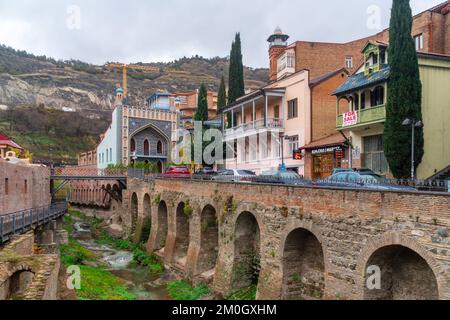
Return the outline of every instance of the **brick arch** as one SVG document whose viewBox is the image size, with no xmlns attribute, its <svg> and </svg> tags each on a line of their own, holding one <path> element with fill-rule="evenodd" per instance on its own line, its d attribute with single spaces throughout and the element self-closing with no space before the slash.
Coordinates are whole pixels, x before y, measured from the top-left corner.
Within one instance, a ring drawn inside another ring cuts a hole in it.
<svg viewBox="0 0 450 320">
<path fill-rule="evenodd" d="M 236 212 L 239 212 L 239 214 L 234 214 L 232 220 L 228 222 L 235 226 L 238 219 L 241 213 L 247 212 L 252 214 L 256 220 L 258 224 L 260 230 L 261 238 L 266 232 L 266 228 L 264 223 L 262 219 L 258 213 L 258 210 L 254 208 L 253 204 L 246 203 L 242 203 L 237 206 Z"/>
<path fill-rule="evenodd" d="M 27 265 L 18 265 L 16 266 L 11 268 L 5 273 L 4 273 L 3 277 L 0 278 L 0 285 L 4 283 L 6 281 L 17 272 L 30 272 L 34 274 L 36 274 L 36 273 L 33 269 L 33 268 Z"/>
<path fill-rule="evenodd" d="M 233 234 L 234 238 L 232 247 L 233 253 L 233 259 L 231 285 L 232 291 L 236 291 L 251 286 L 256 286 L 258 289 L 261 266 L 261 262 L 263 255 L 263 249 L 262 242 L 263 238 L 262 231 L 262 224 L 257 214 L 247 204 L 239 207 L 238 213 L 233 218 Z"/>
<path fill-rule="evenodd" d="M 282 277 L 282 296 L 286 295 L 285 294 L 285 268 L 284 263 L 286 246 L 289 236 L 293 235 L 297 231 L 305 231 L 313 236 L 318 243 L 320 247 L 322 254 L 323 264 L 324 286 L 322 292 L 322 298 L 326 295 L 327 283 L 327 274 L 331 269 L 329 255 L 326 245 L 321 233 L 321 229 L 314 224 L 313 220 L 303 220 L 299 221 L 295 220 L 291 220 L 282 232 L 282 236 L 280 239 L 279 255 L 281 263 Z M 316 297 L 310 297 L 313 298 L 318 298 Z"/>
<path fill-rule="evenodd" d="M 436 280 L 439 299 L 447 299 L 450 297 L 444 297 L 444 292 L 447 290 L 443 287 L 448 283 L 448 279 L 444 276 L 444 272 L 437 261 L 425 248 L 412 238 L 401 234 L 397 232 L 387 232 L 387 233 L 371 238 L 363 249 L 360 256 L 357 267 L 357 271 L 358 279 L 356 279 L 358 298 L 362 300 L 364 297 L 364 291 L 366 279 L 366 267 L 371 257 L 380 250 L 392 246 L 398 246 L 406 248 L 414 252 L 424 260 L 433 273 Z"/>
</svg>

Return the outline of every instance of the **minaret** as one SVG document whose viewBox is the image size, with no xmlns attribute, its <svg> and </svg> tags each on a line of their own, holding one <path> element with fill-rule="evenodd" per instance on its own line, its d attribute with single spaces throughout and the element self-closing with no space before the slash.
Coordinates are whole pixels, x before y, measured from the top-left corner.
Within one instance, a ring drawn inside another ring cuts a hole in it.
<svg viewBox="0 0 450 320">
<path fill-rule="evenodd" d="M 116 92 L 115 105 L 122 105 L 123 103 L 123 90 L 121 86 L 119 85 L 117 85 Z"/>
<path fill-rule="evenodd" d="M 277 81 L 277 60 L 280 54 L 284 52 L 287 46 L 287 40 L 289 39 L 289 35 L 283 33 L 280 27 L 277 27 L 274 32 L 267 40 L 269 43 L 269 49 L 270 69 L 269 73 L 270 81 Z"/>
</svg>

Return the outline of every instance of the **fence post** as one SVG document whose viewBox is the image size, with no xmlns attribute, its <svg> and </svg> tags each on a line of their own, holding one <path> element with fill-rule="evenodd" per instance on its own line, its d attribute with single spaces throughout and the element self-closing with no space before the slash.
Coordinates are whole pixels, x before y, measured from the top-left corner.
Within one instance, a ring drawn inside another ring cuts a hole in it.
<svg viewBox="0 0 450 320">
<path fill-rule="evenodd" d="M 25 231 L 25 212 L 22 212 L 22 233 L 26 232 Z"/>
<path fill-rule="evenodd" d="M 16 214 L 13 214 L 13 223 L 12 234 L 15 234 L 16 232 Z"/>
</svg>

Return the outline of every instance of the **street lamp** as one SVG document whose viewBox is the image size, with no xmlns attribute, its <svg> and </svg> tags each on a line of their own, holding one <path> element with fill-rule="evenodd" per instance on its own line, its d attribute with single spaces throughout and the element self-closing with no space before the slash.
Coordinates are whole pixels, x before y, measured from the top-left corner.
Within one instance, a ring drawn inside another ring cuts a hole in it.
<svg viewBox="0 0 450 320">
<path fill-rule="evenodd" d="M 423 122 L 415 120 L 414 118 L 412 119 L 407 118 L 403 121 L 402 125 L 405 126 L 411 126 L 412 135 L 411 154 L 411 177 L 413 181 L 415 178 L 415 129 L 418 128 L 423 128 L 424 126 Z"/>
</svg>

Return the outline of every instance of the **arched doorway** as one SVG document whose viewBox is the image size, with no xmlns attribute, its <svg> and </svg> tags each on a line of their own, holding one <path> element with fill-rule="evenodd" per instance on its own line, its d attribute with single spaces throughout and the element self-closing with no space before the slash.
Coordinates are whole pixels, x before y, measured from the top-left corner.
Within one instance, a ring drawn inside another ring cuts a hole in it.
<svg viewBox="0 0 450 320">
<path fill-rule="evenodd" d="M 161 201 L 158 207 L 158 228 L 157 233 L 156 250 L 159 250 L 165 247 L 168 231 L 168 211 L 166 203 L 163 201 Z"/>
<path fill-rule="evenodd" d="M 437 281 L 434 273 L 424 258 L 414 251 L 401 245 L 392 245 L 380 249 L 373 253 L 366 265 L 366 280 L 364 283 L 364 299 L 371 300 L 439 300 L 439 295 Z M 380 289 L 369 287 L 369 283 L 376 284 L 369 279 L 373 274 L 368 272 L 369 268 L 373 270 L 379 267 L 380 275 Z"/>
<path fill-rule="evenodd" d="M 219 234 L 217 214 L 215 208 L 208 204 L 203 210 L 201 216 L 201 244 L 199 257 L 198 262 L 197 269 L 198 275 L 212 270 L 215 268 L 218 254 L 218 232 Z"/>
<path fill-rule="evenodd" d="M 133 235 L 136 233 L 137 224 L 138 216 L 138 197 L 136 193 L 134 193 L 132 194 L 131 203 L 131 208 L 130 206 L 131 214 L 131 231 Z"/>
<path fill-rule="evenodd" d="M 185 203 L 180 203 L 177 208 L 176 213 L 176 231 L 175 254 L 175 259 L 182 264 L 184 264 L 186 259 L 189 245 L 189 220 L 188 216 L 184 213 Z"/>
<path fill-rule="evenodd" d="M 324 272 L 325 271 L 323 250 L 321 244 L 314 234 L 307 230 L 299 228 L 293 231 L 287 237 L 284 245 L 283 260 L 283 298 L 289 300 L 301 300 L 322 299 L 324 294 L 325 285 Z"/>
<path fill-rule="evenodd" d="M 253 214 L 249 212 L 242 212 L 239 216 L 236 222 L 235 229 L 234 252 L 233 277 L 233 290 L 236 291 L 245 288 L 258 285 L 260 268 L 260 229 L 257 220 Z"/>
<path fill-rule="evenodd" d="M 30 286 L 34 278 L 34 273 L 29 270 L 20 270 L 15 272 L 4 282 L 0 286 L 0 300 L 21 299 L 21 297 Z"/>
</svg>

